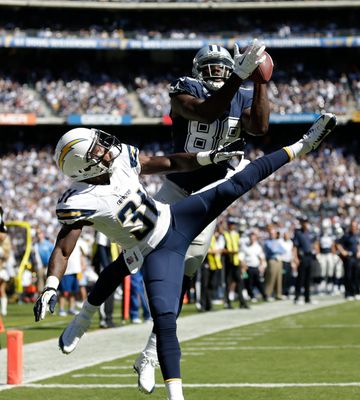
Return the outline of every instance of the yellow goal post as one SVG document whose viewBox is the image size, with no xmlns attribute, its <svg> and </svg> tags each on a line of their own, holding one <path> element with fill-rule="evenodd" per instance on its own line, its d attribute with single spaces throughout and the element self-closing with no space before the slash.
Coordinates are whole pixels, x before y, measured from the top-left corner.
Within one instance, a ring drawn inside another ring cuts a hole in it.
<svg viewBox="0 0 360 400">
<path fill-rule="evenodd" d="M 18 271 L 15 277 L 15 289 L 18 294 L 22 293 L 23 289 L 22 284 L 22 275 L 24 271 L 29 264 L 30 257 L 32 246 L 31 226 L 28 222 L 22 221 L 7 221 L 5 223 L 6 227 L 15 227 L 20 228 L 25 230 L 25 249 L 21 259 Z"/>
</svg>

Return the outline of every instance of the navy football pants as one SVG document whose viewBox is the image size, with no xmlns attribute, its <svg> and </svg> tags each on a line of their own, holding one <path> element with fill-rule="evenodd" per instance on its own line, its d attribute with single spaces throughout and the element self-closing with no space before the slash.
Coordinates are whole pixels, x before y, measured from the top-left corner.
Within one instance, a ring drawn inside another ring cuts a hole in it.
<svg viewBox="0 0 360 400">
<path fill-rule="evenodd" d="M 229 179 L 207 190 L 190 196 L 170 206 L 172 218 L 171 225 L 167 234 L 161 242 L 145 259 L 143 268 L 144 274 L 144 280 L 157 336 L 157 346 L 158 356 L 164 380 L 172 378 L 180 378 L 180 348 L 176 334 L 176 319 L 180 297 L 184 271 L 184 258 L 188 247 L 194 238 L 213 220 L 218 216 L 233 202 L 290 160 L 285 150 L 282 149 L 273 153 L 260 158 L 252 162 L 243 170 L 235 174 Z"/>
</svg>

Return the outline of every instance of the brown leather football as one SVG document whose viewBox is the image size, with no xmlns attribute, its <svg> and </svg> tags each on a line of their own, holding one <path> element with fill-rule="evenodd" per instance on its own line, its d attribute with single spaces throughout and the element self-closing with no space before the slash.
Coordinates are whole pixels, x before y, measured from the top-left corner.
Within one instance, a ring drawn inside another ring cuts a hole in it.
<svg viewBox="0 0 360 400">
<path fill-rule="evenodd" d="M 265 51 L 264 53 L 266 57 L 265 61 L 257 67 L 251 75 L 249 79 L 256 83 L 267 83 L 271 78 L 273 70 L 273 65 L 274 67 L 273 61 L 270 55 Z"/>
</svg>

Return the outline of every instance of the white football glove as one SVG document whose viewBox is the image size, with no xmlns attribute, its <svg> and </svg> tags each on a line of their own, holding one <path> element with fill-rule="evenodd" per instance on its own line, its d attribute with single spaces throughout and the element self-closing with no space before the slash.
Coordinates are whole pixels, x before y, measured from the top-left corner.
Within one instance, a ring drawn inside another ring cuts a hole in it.
<svg viewBox="0 0 360 400">
<path fill-rule="evenodd" d="M 55 308 L 57 301 L 57 293 L 58 279 L 55 277 L 48 277 L 46 284 L 53 283 L 54 287 L 46 286 L 36 301 L 33 309 L 36 322 L 44 319 L 47 311 L 54 313 Z"/>
<path fill-rule="evenodd" d="M 233 157 L 240 156 L 244 156 L 244 148 L 245 144 L 244 139 L 240 138 L 229 144 L 222 146 L 217 149 L 209 151 L 204 152 L 200 152 L 196 155 L 198 163 L 202 166 L 212 164 L 223 164 L 232 169 L 234 168 L 228 163 Z"/>
<path fill-rule="evenodd" d="M 263 53 L 264 53 L 266 46 L 262 43 L 255 39 L 253 41 L 246 49 L 241 55 L 238 45 L 235 42 L 234 47 L 234 68 L 233 72 L 237 75 L 243 80 L 247 79 L 259 65 L 265 61 L 266 57 Z"/>
<path fill-rule="evenodd" d="M 48 310 L 52 313 L 54 313 L 56 302 L 57 304 L 57 291 L 53 288 L 45 288 L 41 294 L 36 301 L 35 305 L 34 306 L 34 311 L 35 321 L 43 320 L 45 317 L 46 311 Z"/>
</svg>

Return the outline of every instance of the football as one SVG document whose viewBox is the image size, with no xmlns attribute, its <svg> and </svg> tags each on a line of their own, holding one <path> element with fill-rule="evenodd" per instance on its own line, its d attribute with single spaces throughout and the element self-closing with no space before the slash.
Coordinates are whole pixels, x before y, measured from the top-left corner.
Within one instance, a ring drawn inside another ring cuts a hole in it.
<svg viewBox="0 0 360 400">
<path fill-rule="evenodd" d="M 265 51 L 264 53 L 266 57 L 265 61 L 256 68 L 249 78 L 251 80 L 256 83 L 267 83 L 271 78 L 273 70 L 273 65 L 274 67 L 273 61 L 270 55 Z"/>
</svg>

